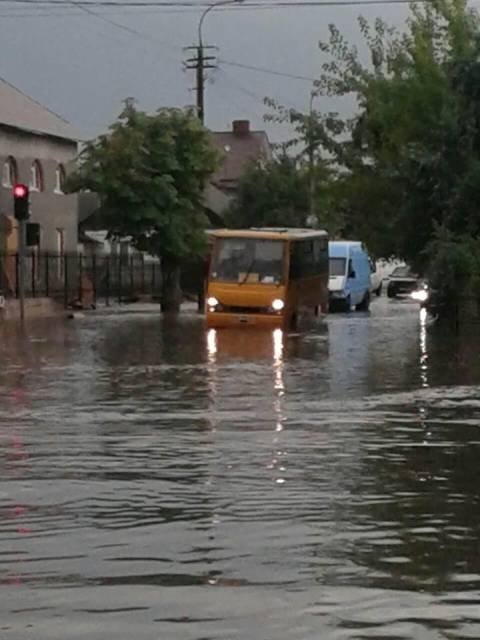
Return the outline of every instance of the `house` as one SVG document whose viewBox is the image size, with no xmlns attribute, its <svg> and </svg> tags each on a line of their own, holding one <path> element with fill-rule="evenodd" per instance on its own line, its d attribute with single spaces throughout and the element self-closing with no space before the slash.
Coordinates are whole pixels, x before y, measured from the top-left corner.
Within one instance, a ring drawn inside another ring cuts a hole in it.
<svg viewBox="0 0 480 640">
<path fill-rule="evenodd" d="M 232 124 L 232 131 L 212 132 L 212 140 L 220 155 L 220 166 L 211 178 L 212 185 L 230 198 L 234 196 L 237 188 L 238 182 L 252 163 L 267 162 L 272 159 L 272 151 L 266 131 L 251 131 L 249 120 L 235 120 Z"/>
<path fill-rule="evenodd" d="M 77 154 L 77 134 L 65 120 L 23 93 L 0 77 L 0 166 L 1 174 L 0 197 L 0 254 L 18 251 L 17 223 L 13 216 L 13 201 L 12 188 L 15 183 L 23 183 L 29 186 L 31 210 L 28 231 L 29 244 L 43 252 L 55 253 L 60 255 L 77 251 L 77 196 L 64 194 L 65 177 L 74 164 Z"/>
</svg>

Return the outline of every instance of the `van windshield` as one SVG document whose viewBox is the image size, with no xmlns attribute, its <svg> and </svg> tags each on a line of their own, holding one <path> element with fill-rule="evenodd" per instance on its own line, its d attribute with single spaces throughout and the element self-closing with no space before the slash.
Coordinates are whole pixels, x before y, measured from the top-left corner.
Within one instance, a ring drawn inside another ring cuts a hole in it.
<svg viewBox="0 0 480 640">
<path fill-rule="evenodd" d="M 217 240 L 211 267 L 211 279 L 218 281 L 244 283 L 271 284 L 279 284 L 283 282 L 284 276 L 284 242 L 280 240 L 274 240 L 251 238 L 223 238 Z"/>
<path fill-rule="evenodd" d="M 329 276 L 344 276 L 346 272 L 346 258 L 329 258 Z"/>
</svg>

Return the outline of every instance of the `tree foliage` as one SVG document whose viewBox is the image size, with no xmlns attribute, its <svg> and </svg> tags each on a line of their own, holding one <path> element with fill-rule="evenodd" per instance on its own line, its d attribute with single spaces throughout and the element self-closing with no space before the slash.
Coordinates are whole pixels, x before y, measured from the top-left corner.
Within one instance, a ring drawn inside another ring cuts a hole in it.
<svg viewBox="0 0 480 640">
<path fill-rule="evenodd" d="M 357 49 L 349 44 L 335 26 L 330 26 L 329 41 L 319 44 L 325 58 L 317 85 L 319 95 L 354 96 L 357 109 L 352 118 L 343 119 L 331 113 L 327 129 L 329 140 L 325 148 L 333 154 L 339 173 L 339 182 L 336 186 L 336 204 L 347 220 L 378 255 L 395 253 L 424 270 L 432 256 L 429 247 L 437 228 L 444 226 L 455 234 L 479 235 L 480 229 L 478 206 L 480 191 L 480 104 L 479 19 L 475 12 L 468 10 L 463 0 L 434 0 L 412 6 L 406 30 L 400 33 L 378 19 L 372 26 L 360 17 L 359 23 L 369 54 L 368 64 L 362 63 Z"/>
<path fill-rule="evenodd" d="M 109 133 L 87 144 L 80 157 L 80 165 L 70 182 L 70 190 L 88 189 L 98 194 L 101 200 L 101 212 L 111 236 L 120 237 L 130 236 L 135 245 L 154 254 L 174 260 L 180 260 L 198 250 L 203 240 L 203 231 L 206 221 L 203 215 L 203 194 L 206 181 L 216 166 L 216 156 L 205 130 L 193 115 L 174 109 L 161 109 L 152 116 L 127 105 L 117 121 L 110 128 Z"/>
<path fill-rule="evenodd" d="M 87 144 L 81 155 L 78 170 L 70 179 L 69 189 L 75 191 L 88 189 L 98 194 L 101 202 L 101 217 L 111 237 L 130 237 L 136 247 L 161 257 L 165 285 L 166 283 L 164 308 L 178 307 L 178 267 L 183 260 L 199 253 L 204 245 L 204 230 L 206 223 L 203 212 L 203 195 L 206 182 L 216 166 L 216 156 L 205 130 L 194 115 L 177 109 L 161 109 L 152 116 L 136 109 L 128 103 L 119 118 L 110 128 L 108 133 Z"/>
<path fill-rule="evenodd" d="M 267 164 L 252 164 L 239 182 L 235 200 L 227 216 L 227 222 L 231 227 L 242 228 L 265 226 L 302 227 L 311 226 L 329 228 L 331 221 L 328 217 L 330 210 L 329 193 L 321 187 L 330 181 L 329 169 L 322 165 L 314 165 L 314 177 L 317 188 L 315 195 L 315 209 L 323 213 L 311 220 L 309 199 L 311 174 L 308 166 L 297 159 L 283 152 Z"/>
</svg>

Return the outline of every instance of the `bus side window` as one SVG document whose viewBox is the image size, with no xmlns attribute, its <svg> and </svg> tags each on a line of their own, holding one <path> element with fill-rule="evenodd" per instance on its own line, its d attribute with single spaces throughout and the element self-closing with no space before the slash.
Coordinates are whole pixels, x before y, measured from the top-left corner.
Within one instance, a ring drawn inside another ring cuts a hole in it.
<svg viewBox="0 0 480 640">
<path fill-rule="evenodd" d="M 299 248 L 300 242 L 292 242 L 290 246 L 291 247 L 290 258 L 290 271 L 289 275 L 290 279 L 297 279 L 301 277 L 300 256 L 299 252 Z"/>
<path fill-rule="evenodd" d="M 315 263 L 314 274 L 317 275 L 321 275 L 328 272 L 328 242 L 323 240 L 314 240 L 314 259 Z"/>
<path fill-rule="evenodd" d="M 328 242 L 321 240 L 304 240 L 291 243 L 290 278 L 297 279 L 322 274 L 328 272 Z"/>
<path fill-rule="evenodd" d="M 313 264 L 313 255 L 312 242 L 308 242 L 303 240 L 292 242 L 291 258 L 290 265 L 290 277 L 294 279 L 299 279 L 307 277 L 311 272 L 311 267 Z"/>
</svg>

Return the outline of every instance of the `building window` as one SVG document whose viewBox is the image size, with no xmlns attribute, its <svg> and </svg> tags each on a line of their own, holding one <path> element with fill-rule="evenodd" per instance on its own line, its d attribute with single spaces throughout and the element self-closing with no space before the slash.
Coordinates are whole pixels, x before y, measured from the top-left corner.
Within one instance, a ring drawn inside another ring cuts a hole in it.
<svg viewBox="0 0 480 640">
<path fill-rule="evenodd" d="M 3 167 L 2 183 L 4 187 L 12 187 L 17 181 L 17 168 L 15 160 L 13 157 L 9 156 L 6 160 Z"/>
<path fill-rule="evenodd" d="M 65 176 L 66 178 L 65 170 L 63 166 L 64 165 L 58 165 L 57 169 L 56 170 L 56 174 L 55 193 L 59 194 L 63 194 L 64 193 L 65 183 Z"/>
<path fill-rule="evenodd" d="M 35 160 L 31 167 L 31 173 L 30 182 L 29 186 L 31 191 L 43 191 L 43 180 L 42 169 L 39 161 Z"/>
</svg>

